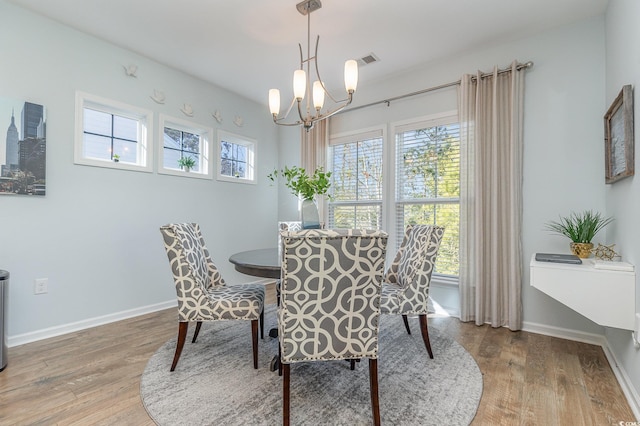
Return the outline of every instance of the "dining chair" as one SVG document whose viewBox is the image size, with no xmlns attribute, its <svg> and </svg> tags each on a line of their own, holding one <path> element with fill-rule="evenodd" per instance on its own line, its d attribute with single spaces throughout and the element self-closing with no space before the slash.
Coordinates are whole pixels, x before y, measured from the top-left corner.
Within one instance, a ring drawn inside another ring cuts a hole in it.
<svg viewBox="0 0 640 426">
<path fill-rule="evenodd" d="M 283 256 L 281 290 L 281 302 L 278 312 L 280 371 L 283 376 L 283 424 L 288 426 L 290 414 L 290 367 L 292 363 L 369 358 L 370 394 L 374 424 L 380 425 L 377 366 L 380 299 L 387 240 L 387 234 L 382 231 L 348 230 L 304 230 L 299 232 L 282 232 Z"/>
<path fill-rule="evenodd" d="M 433 354 L 429 338 L 427 320 L 430 282 L 438 251 L 445 229 L 439 226 L 431 225 L 407 225 L 402 243 L 392 263 L 386 272 L 382 289 L 381 304 L 381 313 L 402 315 L 403 320 L 407 333 L 411 335 L 407 315 L 418 315 L 422 337 L 429 356 L 433 360 Z"/>
<path fill-rule="evenodd" d="M 207 249 L 198 224 L 192 223 L 165 224 L 160 229 L 164 240 L 164 244 L 173 275 L 177 295 L 179 327 L 176 348 L 170 371 L 174 371 L 179 360 L 185 341 L 189 324 L 196 323 L 192 343 L 195 343 L 203 321 L 232 320 L 251 320 L 253 360 L 254 369 L 258 368 L 258 327 L 260 322 L 261 338 L 265 338 L 263 326 L 265 290 L 263 284 L 247 284 L 227 285 L 213 262 Z"/>
</svg>

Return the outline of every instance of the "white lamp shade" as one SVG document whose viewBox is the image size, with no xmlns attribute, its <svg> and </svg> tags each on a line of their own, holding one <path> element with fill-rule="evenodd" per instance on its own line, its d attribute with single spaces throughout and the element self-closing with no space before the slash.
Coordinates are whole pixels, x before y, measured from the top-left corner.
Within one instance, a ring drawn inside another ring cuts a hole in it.
<svg viewBox="0 0 640 426">
<path fill-rule="evenodd" d="M 294 97 L 298 100 L 304 99 L 306 88 L 306 74 L 304 70 L 295 70 L 294 75 L 293 83 Z"/>
<path fill-rule="evenodd" d="M 345 84 L 345 89 L 349 92 L 355 92 L 357 87 L 358 77 L 358 66 L 356 60 L 349 60 L 345 62 L 344 74 Z"/>
<path fill-rule="evenodd" d="M 270 111 L 272 115 L 278 115 L 280 110 L 280 93 L 278 89 L 270 89 L 269 92 L 269 105 Z"/>
<path fill-rule="evenodd" d="M 315 81 L 313 85 L 313 101 L 314 107 L 318 110 L 322 109 L 324 102 L 325 92 L 322 85 L 320 81 Z"/>
</svg>

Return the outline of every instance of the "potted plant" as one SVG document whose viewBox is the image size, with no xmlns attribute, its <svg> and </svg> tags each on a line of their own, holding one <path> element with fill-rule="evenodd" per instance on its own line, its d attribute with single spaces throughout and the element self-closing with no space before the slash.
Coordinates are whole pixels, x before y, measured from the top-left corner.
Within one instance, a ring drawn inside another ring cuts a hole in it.
<svg viewBox="0 0 640 426">
<path fill-rule="evenodd" d="M 285 166 L 282 170 L 275 170 L 267 176 L 273 183 L 280 176 L 285 179 L 285 186 L 290 189 L 293 194 L 301 199 L 301 217 L 304 228 L 320 227 L 318 211 L 315 198 L 319 195 L 327 195 L 331 200 L 331 197 L 328 191 L 331 185 L 331 172 L 325 172 L 322 167 L 318 167 L 312 175 L 308 175 L 305 169 L 300 167 L 295 166 L 289 167 Z"/>
<path fill-rule="evenodd" d="M 181 157 L 178 161 L 179 166 L 187 172 L 188 172 L 194 167 L 196 163 L 194 159 L 192 157 L 186 156 L 188 157 Z"/>
<path fill-rule="evenodd" d="M 592 239 L 600 230 L 613 221 L 611 217 L 603 217 L 600 213 L 589 210 L 581 213 L 572 212 L 569 216 L 561 217 L 559 221 L 550 221 L 546 223 L 546 229 L 553 232 L 566 236 L 571 240 L 570 246 L 571 252 L 581 258 L 588 258 L 593 248 Z"/>
<path fill-rule="evenodd" d="M 112 158 L 114 162 L 119 162 L 120 160 L 120 156 L 118 154 L 114 154 L 113 153 Z"/>
</svg>

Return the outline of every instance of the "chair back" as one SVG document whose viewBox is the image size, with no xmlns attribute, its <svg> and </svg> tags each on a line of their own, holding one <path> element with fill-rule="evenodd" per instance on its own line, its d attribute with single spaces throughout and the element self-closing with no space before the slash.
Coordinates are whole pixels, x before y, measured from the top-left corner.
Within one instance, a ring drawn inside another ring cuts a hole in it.
<svg viewBox="0 0 640 426">
<path fill-rule="evenodd" d="M 208 313 L 210 305 L 207 295 L 207 289 L 216 286 L 224 286 L 225 283 L 220 273 L 212 261 L 206 247 L 198 224 L 192 223 L 167 224 L 160 228 L 165 248 L 174 278 L 178 302 L 178 310 L 181 321 L 192 321 L 198 318 L 201 310 Z"/>
<path fill-rule="evenodd" d="M 281 361 L 287 363 L 302 361 L 364 358 L 377 358 L 378 344 L 378 323 L 380 312 L 380 298 L 386 250 L 387 234 L 382 231 L 348 230 L 306 230 L 298 232 L 283 232 L 283 257 L 280 307 L 278 312 Z"/>
<path fill-rule="evenodd" d="M 302 221 L 279 221 L 278 224 L 278 240 L 277 244 L 278 248 L 278 259 L 282 259 L 282 240 L 281 233 L 288 231 L 293 232 L 302 230 Z"/>
<path fill-rule="evenodd" d="M 444 227 L 433 225 L 408 225 L 401 245 L 393 261 L 385 275 L 385 282 L 393 283 L 403 288 L 400 294 L 401 303 L 413 305 L 408 311 L 418 313 L 427 312 L 427 307 L 429 288 L 431 277 L 434 267 L 440 243 L 445 230 Z M 401 312 L 408 312 L 404 308 Z"/>
</svg>

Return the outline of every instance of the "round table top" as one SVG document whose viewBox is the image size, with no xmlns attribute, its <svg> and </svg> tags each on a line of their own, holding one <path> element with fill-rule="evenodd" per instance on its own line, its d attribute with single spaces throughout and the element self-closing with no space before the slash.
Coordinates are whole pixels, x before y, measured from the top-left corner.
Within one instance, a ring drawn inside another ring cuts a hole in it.
<svg viewBox="0 0 640 426">
<path fill-rule="evenodd" d="M 237 271 L 245 274 L 259 277 L 280 279 L 281 267 L 278 257 L 278 248 L 269 248 L 267 249 L 259 249 L 246 251 L 233 254 L 228 260 L 234 264 Z"/>
</svg>

